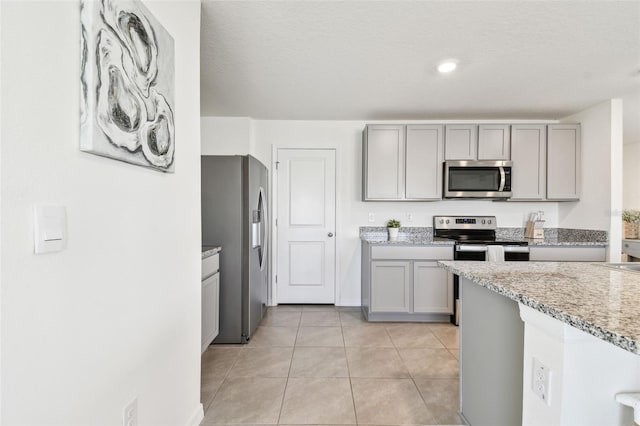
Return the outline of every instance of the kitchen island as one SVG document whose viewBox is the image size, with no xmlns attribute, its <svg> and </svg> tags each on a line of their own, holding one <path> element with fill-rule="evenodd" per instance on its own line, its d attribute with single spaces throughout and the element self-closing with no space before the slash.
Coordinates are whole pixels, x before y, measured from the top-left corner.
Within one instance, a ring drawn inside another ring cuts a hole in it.
<svg viewBox="0 0 640 426">
<path fill-rule="evenodd" d="M 470 424 L 500 424 L 615 425 L 632 424 L 632 411 L 615 402 L 615 393 L 640 390 L 640 320 L 637 307 L 640 296 L 640 274 L 611 269 L 599 264 L 568 262 L 519 262 L 503 263 L 443 261 L 439 265 L 460 276 L 462 313 L 461 330 L 461 413 Z"/>
</svg>

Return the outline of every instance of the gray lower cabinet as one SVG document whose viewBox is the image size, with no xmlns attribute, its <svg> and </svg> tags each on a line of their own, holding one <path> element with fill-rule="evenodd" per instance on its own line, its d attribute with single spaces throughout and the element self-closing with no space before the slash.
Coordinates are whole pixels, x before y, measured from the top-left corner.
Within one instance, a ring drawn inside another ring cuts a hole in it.
<svg viewBox="0 0 640 426">
<path fill-rule="evenodd" d="M 606 261 L 607 248 L 603 246 L 542 246 L 538 247 L 534 246 L 530 246 L 530 261 L 534 261 L 579 262 L 602 262 Z"/>
<path fill-rule="evenodd" d="M 410 262 L 384 261 L 373 261 L 371 265 L 371 312 L 410 312 Z"/>
<path fill-rule="evenodd" d="M 453 253 L 452 246 L 442 247 L 372 246 L 363 240 L 362 247 L 362 309 L 365 316 L 369 321 L 414 321 L 418 322 L 435 321 L 448 321 L 453 311 L 453 275 L 437 265 L 437 260 L 451 260 Z"/>
<path fill-rule="evenodd" d="M 413 262 L 413 286 L 414 294 L 413 311 L 419 313 L 436 313 L 453 314 L 453 275 L 446 270 L 437 266 L 437 262 L 416 262 Z"/>
</svg>

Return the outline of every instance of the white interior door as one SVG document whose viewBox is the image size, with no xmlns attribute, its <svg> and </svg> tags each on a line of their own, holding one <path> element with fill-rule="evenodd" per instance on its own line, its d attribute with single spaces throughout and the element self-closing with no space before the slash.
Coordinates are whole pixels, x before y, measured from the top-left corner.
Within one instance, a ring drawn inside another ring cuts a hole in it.
<svg viewBox="0 0 640 426">
<path fill-rule="evenodd" d="M 277 225 L 277 254 L 276 295 L 277 303 L 335 303 L 335 151 L 315 149 L 277 149 L 277 200 L 276 215 Z"/>
</svg>

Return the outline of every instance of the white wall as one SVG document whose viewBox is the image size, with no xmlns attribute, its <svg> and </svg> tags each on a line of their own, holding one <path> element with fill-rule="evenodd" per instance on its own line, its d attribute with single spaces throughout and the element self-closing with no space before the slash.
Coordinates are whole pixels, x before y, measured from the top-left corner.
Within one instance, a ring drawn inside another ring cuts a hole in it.
<svg viewBox="0 0 640 426">
<path fill-rule="evenodd" d="M 569 123 L 581 123 L 582 141 L 582 186 L 580 202 L 560 203 L 558 211 L 560 227 L 571 228 L 599 229 L 609 231 L 610 247 L 621 247 L 622 174 L 622 105 L 620 99 L 604 102 L 560 120 Z M 609 260 L 618 262 L 620 257 L 619 249 L 609 251 Z"/>
<path fill-rule="evenodd" d="M 137 395 L 140 424 L 181 425 L 196 421 L 202 410 L 199 401 L 200 369 L 200 162 L 199 75 L 200 1 L 144 2 L 175 39 L 176 174 L 168 174 L 103 158 L 79 151 L 79 1 L 2 2 L 2 83 L 1 212 L 1 383 L 2 424 L 122 424 L 122 407 Z M 68 248 L 61 253 L 33 255 L 32 207 L 36 203 L 59 203 L 67 207 Z"/>
<path fill-rule="evenodd" d="M 640 209 L 640 142 L 636 143 L 624 144 L 623 149 L 624 154 L 623 159 L 623 209 Z"/>
<path fill-rule="evenodd" d="M 272 159 L 272 147 L 295 148 L 307 147 L 336 149 L 337 215 L 336 227 L 337 261 L 337 303 L 341 305 L 360 305 L 360 259 L 359 226 L 383 226 L 389 218 L 398 218 L 406 226 L 432 226 L 432 216 L 448 214 L 496 215 L 500 227 L 523 227 L 527 213 L 537 210 L 545 210 L 547 218 L 547 226 L 558 227 L 557 203 L 516 203 L 481 201 L 450 201 L 409 203 L 405 202 L 361 202 L 362 163 L 362 132 L 366 121 L 299 121 L 253 120 L 253 135 L 250 152 L 271 169 Z M 215 146 L 207 146 L 209 138 L 203 128 L 203 152 L 215 151 Z M 375 223 L 369 223 L 367 215 L 371 212 L 375 214 Z M 227 119 L 218 119 L 215 125 L 224 126 Z M 413 222 L 407 222 L 407 213 L 413 214 Z M 236 122 L 230 121 L 228 126 L 232 129 Z M 221 128 L 216 133 L 226 133 Z M 271 269 L 275 274 L 275 264 Z"/>
<path fill-rule="evenodd" d="M 202 155 L 244 155 L 249 154 L 251 149 L 250 145 L 252 140 L 252 120 L 247 117 L 201 117 L 201 123 L 202 145 Z"/>
</svg>

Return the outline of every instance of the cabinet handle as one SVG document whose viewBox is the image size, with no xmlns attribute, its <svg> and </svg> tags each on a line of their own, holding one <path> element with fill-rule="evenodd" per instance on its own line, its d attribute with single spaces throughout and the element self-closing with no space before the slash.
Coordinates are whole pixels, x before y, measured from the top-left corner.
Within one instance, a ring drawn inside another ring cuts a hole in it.
<svg viewBox="0 0 640 426">
<path fill-rule="evenodd" d="M 328 237 L 333 237 L 334 234 L 331 232 L 329 232 L 328 235 Z"/>
</svg>

